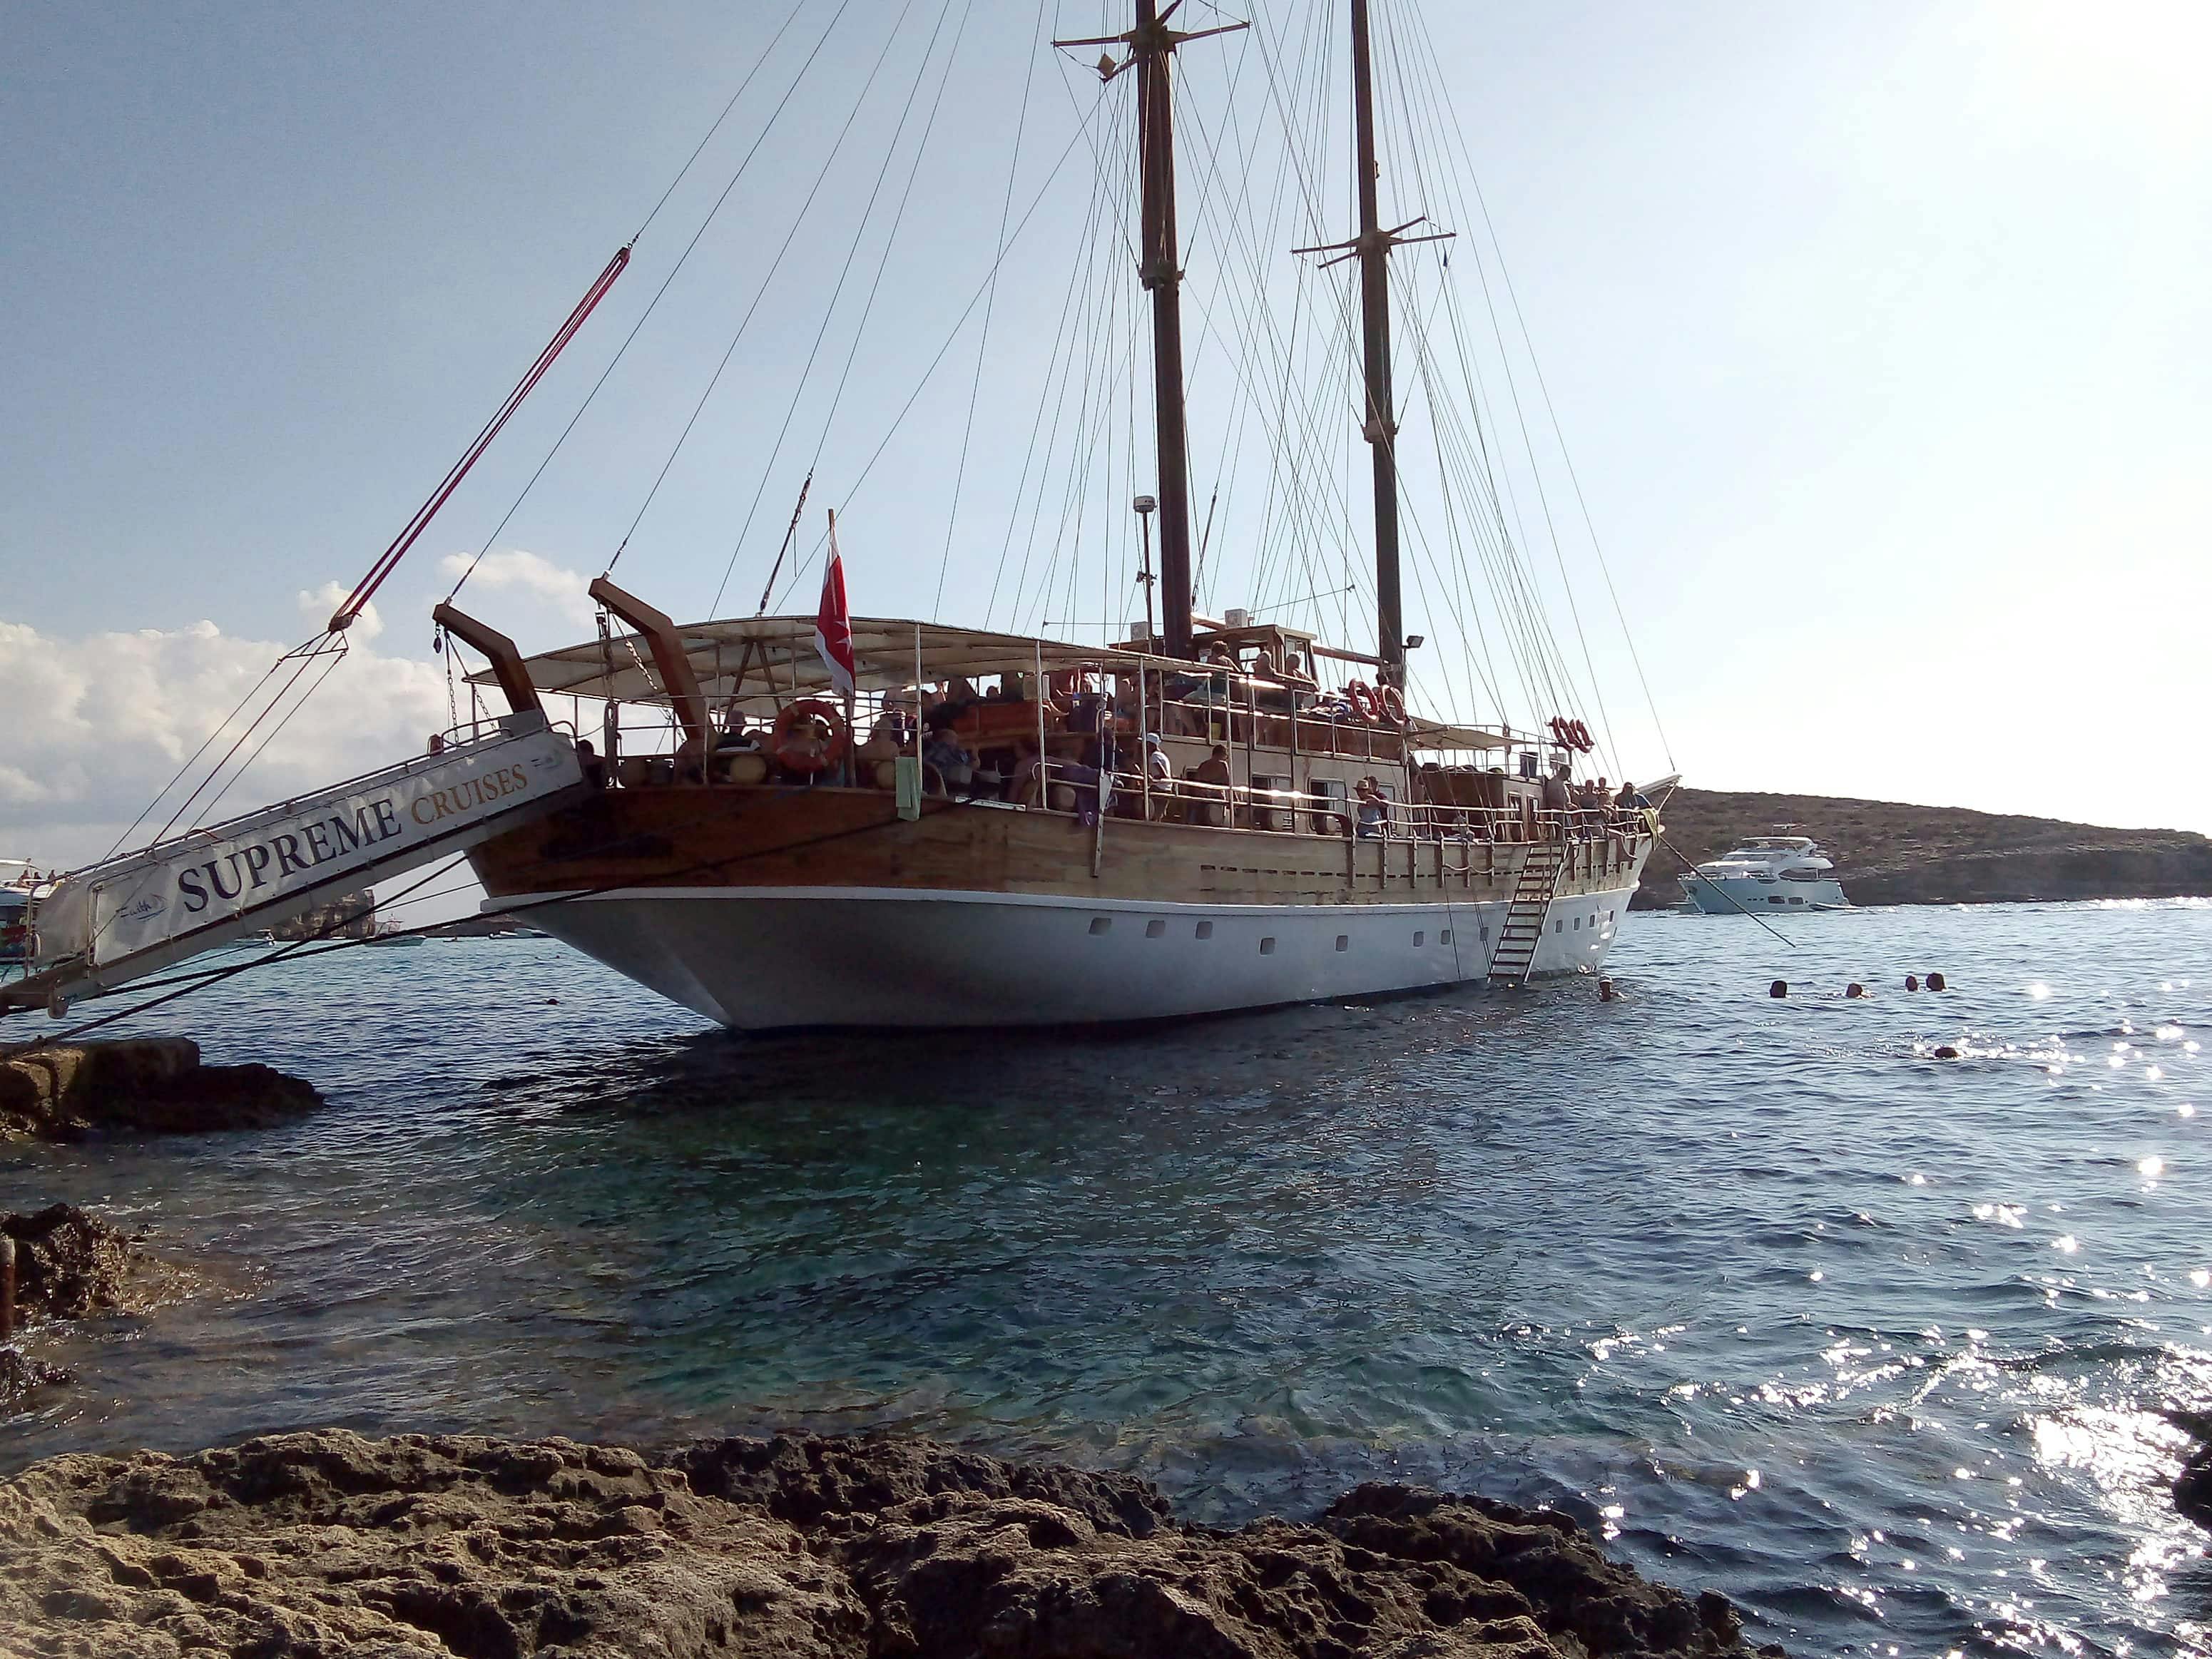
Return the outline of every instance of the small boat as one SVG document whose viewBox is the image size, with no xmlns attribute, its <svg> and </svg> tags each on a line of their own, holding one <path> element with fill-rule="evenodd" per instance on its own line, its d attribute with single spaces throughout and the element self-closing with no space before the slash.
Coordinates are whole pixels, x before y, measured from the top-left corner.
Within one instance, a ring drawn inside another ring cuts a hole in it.
<svg viewBox="0 0 2212 1659">
<path fill-rule="evenodd" d="M 27 962 L 30 949 L 29 911 L 32 899 L 41 884 L 35 868 L 18 860 L 0 860 L 9 872 L 0 882 L 0 964 L 15 964 Z"/>
<path fill-rule="evenodd" d="M 1782 909 L 1835 910 L 1850 908 L 1827 854 L 1810 837 L 1780 834 L 1748 839 L 1721 858 L 1698 865 L 1695 874 L 1680 876 L 1686 908 L 1708 915 L 1733 915 L 1748 911 Z"/>
<path fill-rule="evenodd" d="M 416 947 L 424 944 L 425 939 L 422 934 L 410 933 L 388 933 L 373 935 L 365 941 L 369 945 L 381 947 Z"/>
</svg>

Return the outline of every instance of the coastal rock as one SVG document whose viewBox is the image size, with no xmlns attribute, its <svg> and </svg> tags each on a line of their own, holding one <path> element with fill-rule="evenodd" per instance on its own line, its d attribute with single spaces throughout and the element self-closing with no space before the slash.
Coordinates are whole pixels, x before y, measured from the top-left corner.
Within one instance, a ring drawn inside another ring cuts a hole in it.
<svg viewBox="0 0 2212 1659">
<path fill-rule="evenodd" d="M 195 1132 L 268 1126 L 322 1103 L 312 1085 L 264 1065 L 204 1066 L 197 1044 L 185 1038 L 150 1038 L 52 1046 L 18 1053 L 0 1064 L 0 1139 L 79 1139 L 102 1132 Z"/>
<path fill-rule="evenodd" d="M 134 1242 L 120 1230 L 72 1206 L 57 1202 L 33 1213 L 11 1213 L 0 1218 L 0 1230 L 16 1244 L 16 1316 L 24 1322 L 143 1311 L 136 1292 L 148 1263 Z"/>
<path fill-rule="evenodd" d="M 1153 1489 L 1131 1478 L 1001 1461 L 915 1441 L 803 1437 L 708 1442 L 663 1456 L 567 1441 L 409 1436 L 372 1441 L 340 1430 L 269 1437 L 187 1457 L 72 1455 L 46 1461 L 0 1486 L 0 1644 L 32 1654 L 167 1655 L 189 1647 L 252 1654 L 702 1654 L 1060 1659 L 1170 1654 L 1258 1659 L 1553 1659 L 1557 1656 L 1741 1654 L 1734 1611 L 1717 1595 L 1689 1599 L 1618 1565 L 1564 1516 L 1395 1486 L 1361 1486 L 1311 1525 L 1265 1520 L 1231 1533 L 1177 1522 Z"/>
</svg>

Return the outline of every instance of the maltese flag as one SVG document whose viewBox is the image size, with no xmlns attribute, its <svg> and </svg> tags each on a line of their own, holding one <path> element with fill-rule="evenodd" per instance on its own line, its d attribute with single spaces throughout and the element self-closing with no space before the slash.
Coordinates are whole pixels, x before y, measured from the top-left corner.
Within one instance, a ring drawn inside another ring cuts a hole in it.
<svg viewBox="0 0 2212 1659">
<path fill-rule="evenodd" d="M 815 629 L 815 644 L 837 690 L 848 698 L 855 691 L 855 671 L 850 619 L 842 566 L 835 536 L 835 512 L 830 514 L 830 556 L 821 594 Z"/>
</svg>

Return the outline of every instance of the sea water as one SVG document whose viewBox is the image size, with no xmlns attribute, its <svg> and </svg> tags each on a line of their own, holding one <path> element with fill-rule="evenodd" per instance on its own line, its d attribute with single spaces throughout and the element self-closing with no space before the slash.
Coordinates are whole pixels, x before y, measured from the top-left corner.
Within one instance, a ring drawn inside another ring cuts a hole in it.
<svg viewBox="0 0 2212 1659">
<path fill-rule="evenodd" d="M 79 1376 L 0 1425 L 6 1468 L 66 1450 L 191 1447 L 289 1425 L 569 1434 L 645 1443 L 787 1425 L 921 1431 L 988 1449 L 1142 1472 L 1203 1520 L 1311 1514 L 1359 1480 L 1389 1478 L 1559 1505 L 1652 1576 L 1735 1596 L 1765 1638 L 1806 1653 L 2197 1653 L 2212 1636 L 2212 1564 L 2166 1490 L 2185 1446 L 2159 1408 L 2212 1405 L 2211 905 L 2177 903 L 1890 909 L 1788 919 L 1788 945 L 1743 918 L 1629 917 L 1612 964 L 1625 1000 L 1601 1005 L 1589 981 L 1329 1005 L 1109 1035 L 729 1038 L 549 941 L 482 940 L 351 952 L 238 979 L 123 1028 L 191 1034 L 215 1060 L 264 1060 L 314 1079 L 329 1105 L 269 1131 L 11 1150 L 0 1163 L 0 1208 L 68 1199 L 118 1217 L 210 1281 L 184 1304 L 41 1340 Z M 1934 969 L 1952 988 L 1909 995 L 1903 979 Z"/>
</svg>

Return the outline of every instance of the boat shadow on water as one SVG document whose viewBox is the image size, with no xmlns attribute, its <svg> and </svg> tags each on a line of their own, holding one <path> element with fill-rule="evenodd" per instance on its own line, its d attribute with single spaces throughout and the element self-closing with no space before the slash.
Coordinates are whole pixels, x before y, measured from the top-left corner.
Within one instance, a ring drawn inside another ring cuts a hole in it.
<svg viewBox="0 0 2212 1659">
<path fill-rule="evenodd" d="M 657 1118 L 753 1107 L 885 1109 L 1037 1099 L 1063 1111 L 1126 1105 L 1135 1098 L 1187 1097 L 1217 1103 L 1257 1093 L 1317 1098 L 1387 1081 L 1412 1057 L 1486 1048 L 1514 1036 L 1565 1026 L 1569 1005 L 1579 1007 L 1589 988 L 1579 978 L 1508 991 L 1455 987 L 1284 1006 L 1252 1012 L 1103 1026 L 882 1031 L 823 1030 L 751 1036 L 720 1030 L 635 1043 L 549 1068 L 491 1078 L 482 1087 L 505 1103 Z"/>
</svg>

